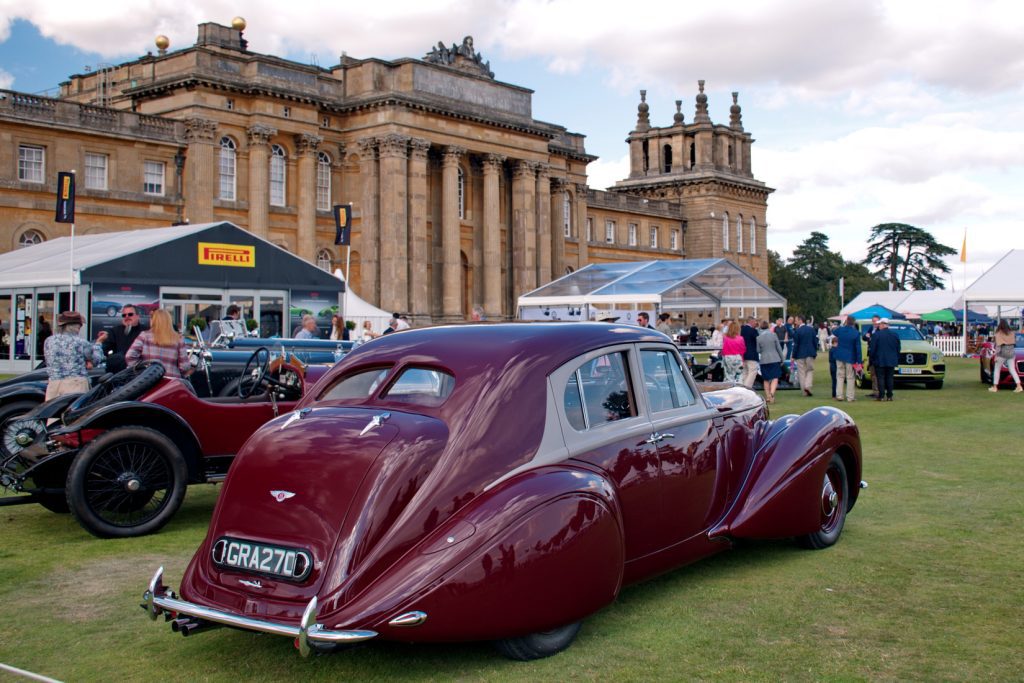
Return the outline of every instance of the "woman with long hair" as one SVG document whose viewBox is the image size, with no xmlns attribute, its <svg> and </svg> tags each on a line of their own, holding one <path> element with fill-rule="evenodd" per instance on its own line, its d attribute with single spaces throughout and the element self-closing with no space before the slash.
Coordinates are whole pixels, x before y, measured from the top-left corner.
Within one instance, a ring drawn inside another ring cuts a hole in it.
<svg viewBox="0 0 1024 683">
<path fill-rule="evenodd" d="M 346 340 L 344 341 L 350 340 L 349 331 L 342 316 L 337 314 L 332 317 L 332 327 L 330 335 L 331 340 L 339 341 Z"/>
<path fill-rule="evenodd" d="M 1000 373 L 1005 364 L 1016 384 L 1015 393 L 1024 392 L 1016 366 L 1015 335 L 1005 319 L 1001 319 L 996 331 L 994 341 L 996 352 L 993 362 L 993 382 L 988 391 L 997 392 L 1000 379 Z"/>
<path fill-rule="evenodd" d="M 742 375 L 742 359 L 746 349 L 746 344 L 740 333 L 740 325 L 738 321 L 732 320 L 723 336 L 722 356 L 724 371 L 724 380 L 728 382 L 739 383 Z"/>
<path fill-rule="evenodd" d="M 130 365 L 141 360 L 154 360 L 159 362 L 165 367 L 165 377 L 185 377 L 192 373 L 186 348 L 181 335 L 174 330 L 170 314 L 166 310 L 157 309 L 150 315 L 150 329 L 140 333 L 126 353 L 125 360 Z"/>
</svg>

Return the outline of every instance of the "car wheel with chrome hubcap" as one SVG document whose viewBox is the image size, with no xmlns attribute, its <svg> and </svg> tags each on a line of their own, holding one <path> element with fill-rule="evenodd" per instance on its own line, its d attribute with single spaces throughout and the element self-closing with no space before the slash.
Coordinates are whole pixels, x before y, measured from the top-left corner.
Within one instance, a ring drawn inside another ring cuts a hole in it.
<svg viewBox="0 0 1024 683">
<path fill-rule="evenodd" d="M 821 549 L 831 546 L 838 540 L 843 528 L 848 507 L 848 488 L 846 468 L 841 457 L 837 454 L 833 454 L 823 479 L 819 500 L 820 524 L 818 531 L 797 538 L 798 543 L 805 548 L 814 549 Z"/>
</svg>

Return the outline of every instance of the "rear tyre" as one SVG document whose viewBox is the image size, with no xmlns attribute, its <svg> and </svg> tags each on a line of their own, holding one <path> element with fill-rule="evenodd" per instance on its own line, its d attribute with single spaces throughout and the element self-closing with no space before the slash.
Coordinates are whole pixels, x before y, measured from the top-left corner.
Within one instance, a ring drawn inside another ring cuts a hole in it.
<svg viewBox="0 0 1024 683">
<path fill-rule="evenodd" d="M 162 433 L 146 427 L 130 426 L 110 430 L 86 445 L 72 463 L 67 480 L 67 495 L 70 508 L 76 519 L 87 531 L 100 538 L 119 538 L 139 536 L 156 532 L 166 524 L 181 505 L 187 484 L 188 469 L 184 457 L 171 441 Z"/>
<path fill-rule="evenodd" d="M 132 400 L 140 396 L 151 388 L 163 377 L 165 370 L 163 365 L 157 361 L 143 361 L 121 371 L 102 382 L 84 394 L 67 408 L 63 415 L 64 424 L 70 424 L 88 412 L 100 407 L 123 401 Z"/>
<path fill-rule="evenodd" d="M 558 653 L 567 648 L 575 639 L 581 627 L 581 621 L 548 631 L 531 634 L 522 637 L 498 640 L 494 644 L 499 653 L 508 658 L 521 661 L 528 661 L 547 657 Z"/>
<path fill-rule="evenodd" d="M 837 454 L 833 454 L 823 480 L 821 492 L 818 502 L 820 514 L 820 522 L 818 531 L 796 538 L 798 544 L 807 549 L 822 549 L 832 546 L 838 541 L 845 522 L 849 498 L 846 468 L 841 457 Z"/>
</svg>

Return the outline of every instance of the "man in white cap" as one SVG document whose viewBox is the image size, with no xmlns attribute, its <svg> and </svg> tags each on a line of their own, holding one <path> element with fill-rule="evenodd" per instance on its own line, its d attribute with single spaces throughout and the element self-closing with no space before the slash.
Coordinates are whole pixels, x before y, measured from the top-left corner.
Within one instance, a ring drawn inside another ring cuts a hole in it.
<svg viewBox="0 0 1024 683">
<path fill-rule="evenodd" d="M 595 321 L 600 322 L 614 322 L 618 320 L 618 316 L 617 316 L 610 312 L 600 312 L 595 316 Z"/>
</svg>

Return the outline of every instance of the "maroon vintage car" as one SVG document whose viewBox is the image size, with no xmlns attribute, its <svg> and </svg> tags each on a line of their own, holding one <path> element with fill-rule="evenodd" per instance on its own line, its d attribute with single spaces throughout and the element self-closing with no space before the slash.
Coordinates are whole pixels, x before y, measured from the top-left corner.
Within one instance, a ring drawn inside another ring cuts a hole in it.
<svg viewBox="0 0 1024 683">
<path fill-rule="evenodd" d="M 0 488 L 28 495 L 1 498 L 0 504 L 39 503 L 54 512 L 71 512 L 84 529 L 99 537 L 129 537 L 152 533 L 165 526 L 180 506 L 188 484 L 222 481 L 237 450 L 259 426 L 283 412 L 290 412 L 301 397 L 307 382 L 313 383 L 327 370 L 325 365 L 305 366 L 295 359 L 272 358 L 268 348 L 258 348 L 243 369 L 233 396 L 200 398 L 189 380 L 165 377 L 162 364 L 147 361 L 102 380 L 86 394 L 54 398 L 7 426 L 16 449 L 0 458 Z M 46 426 L 56 416 L 60 421 Z"/>
<path fill-rule="evenodd" d="M 977 352 L 980 366 L 980 382 L 988 384 L 993 384 L 993 370 L 996 360 L 997 350 L 993 341 L 989 340 L 979 345 Z M 1015 336 L 1015 354 L 1014 363 L 1019 376 L 1024 378 L 1024 333 L 1018 332 Z M 1004 366 L 1000 373 L 999 387 L 1012 390 L 1015 386 L 1015 381 L 1011 373 Z"/>
<path fill-rule="evenodd" d="M 582 619 L 614 600 L 623 586 L 730 548 L 734 539 L 794 537 L 808 548 L 824 548 L 836 542 L 861 485 L 861 453 L 858 429 L 846 413 L 828 406 L 770 421 L 762 399 L 742 387 L 700 393 L 668 337 L 649 329 L 600 323 L 541 323 L 452 326 L 394 333 L 354 350 L 311 388 L 295 410 L 266 424 L 246 443 L 233 464 L 206 537 L 181 579 L 180 597 L 163 583 L 163 568 L 155 573 L 142 605 L 154 619 L 163 614 L 184 635 L 221 625 L 294 637 L 302 654 L 373 638 L 416 642 L 494 640 L 505 655 L 524 660 L 550 655 L 570 645 Z"/>
</svg>

